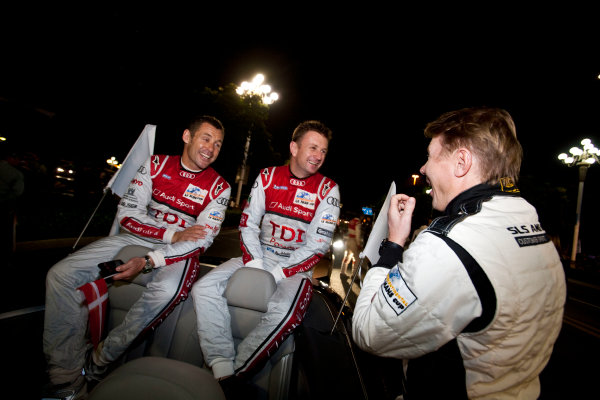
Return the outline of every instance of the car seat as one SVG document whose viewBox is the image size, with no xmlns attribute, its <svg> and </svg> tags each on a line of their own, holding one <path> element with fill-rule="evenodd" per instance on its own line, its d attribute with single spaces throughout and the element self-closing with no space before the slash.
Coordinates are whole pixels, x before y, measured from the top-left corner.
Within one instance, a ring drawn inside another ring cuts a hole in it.
<svg viewBox="0 0 600 400">
<path fill-rule="evenodd" d="M 232 333 L 236 347 L 259 322 L 263 315 L 267 310 L 268 301 L 276 289 L 276 284 L 272 274 L 262 269 L 250 268 L 240 268 L 230 278 L 224 294 L 227 299 L 231 320 Z M 260 398 L 271 399 L 286 399 L 290 386 L 292 372 L 293 354 L 295 349 L 293 332 L 282 344 L 276 353 L 270 357 L 265 366 L 251 380 L 258 390 Z"/>
<path fill-rule="evenodd" d="M 143 357 L 131 361 L 120 367 L 103 380 L 95 387 L 87 398 L 89 400 L 161 400 L 167 399 L 174 400 L 225 400 L 225 396 L 219 385 L 210 372 L 205 369 L 172 359 L 161 357 Z"/>
<path fill-rule="evenodd" d="M 189 363 L 201 367 L 205 366 L 200 348 L 196 327 L 196 318 L 192 301 L 183 301 L 152 331 L 146 335 L 138 338 L 120 360 L 123 363 L 144 356 L 155 356 L 171 358 Z M 146 274 L 139 274 L 132 280 L 115 281 L 108 289 L 109 301 L 109 307 L 106 324 L 108 331 L 122 322 L 134 302 L 140 297 L 146 286 L 156 272 Z M 117 254 L 116 258 L 126 261 L 134 257 L 140 257 L 148 253 L 151 249 L 143 246 L 131 245 L 125 247 Z M 200 264 L 199 277 L 205 274 L 213 268 L 206 264 Z"/>
<path fill-rule="evenodd" d="M 119 360 L 122 365 L 142 357 L 148 362 L 155 362 L 155 357 L 172 359 L 206 369 L 197 334 L 195 313 L 192 300 L 188 298 L 175 307 L 173 311 L 152 331 L 137 340 Z M 232 333 L 236 347 L 250 331 L 256 326 L 267 309 L 268 301 L 276 289 L 275 279 L 268 271 L 252 268 L 241 268 L 233 274 L 229 281 L 224 294 L 227 300 L 231 318 Z M 293 333 L 283 343 L 262 369 L 251 380 L 259 392 L 259 398 L 273 400 L 287 398 L 291 380 L 294 345 Z M 116 281 L 108 288 L 109 306 L 106 324 L 108 331 L 121 322 L 134 302 L 140 297 L 146 285 L 151 279 L 154 272 L 146 274 L 139 274 L 131 281 Z M 115 258 L 126 261 L 133 257 L 145 255 L 150 249 L 143 246 L 130 245 L 123 248 Z M 199 277 L 209 272 L 214 266 L 200 263 Z M 110 374 L 135 374 L 123 365 Z M 149 368 L 144 374 L 149 374 L 153 369 Z M 115 400 L 120 398 L 111 397 Z"/>
</svg>

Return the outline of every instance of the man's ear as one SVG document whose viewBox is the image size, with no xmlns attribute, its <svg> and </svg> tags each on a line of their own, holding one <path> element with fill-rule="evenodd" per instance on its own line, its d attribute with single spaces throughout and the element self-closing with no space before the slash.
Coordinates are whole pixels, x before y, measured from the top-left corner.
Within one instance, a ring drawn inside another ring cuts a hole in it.
<svg viewBox="0 0 600 400">
<path fill-rule="evenodd" d="M 454 172 L 456 177 L 462 177 L 466 175 L 471 169 L 473 165 L 473 156 L 471 152 L 466 148 L 460 148 L 455 151 L 454 157 L 455 159 L 455 170 Z"/>
<path fill-rule="evenodd" d="M 183 133 L 182 138 L 184 142 L 184 143 L 188 144 L 191 140 L 191 131 L 190 133 L 189 129 L 185 129 Z"/>
<path fill-rule="evenodd" d="M 296 142 L 295 141 L 291 141 L 290 144 L 290 152 L 293 157 L 295 157 L 298 151 L 298 146 Z"/>
</svg>

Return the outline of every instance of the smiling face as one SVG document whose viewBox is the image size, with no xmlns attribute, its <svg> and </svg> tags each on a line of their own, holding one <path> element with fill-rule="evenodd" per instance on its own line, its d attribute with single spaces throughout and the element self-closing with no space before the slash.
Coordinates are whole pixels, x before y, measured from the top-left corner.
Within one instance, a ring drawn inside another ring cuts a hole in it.
<svg viewBox="0 0 600 400">
<path fill-rule="evenodd" d="M 299 178 L 305 178 L 316 173 L 322 165 L 326 156 L 328 148 L 328 139 L 318 132 L 310 130 L 305 133 L 297 142 L 292 141 L 290 144 L 290 151 L 292 156 L 290 162 L 290 168 L 293 174 Z"/>
<path fill-rule="evenodd" d="M 202 170 L 211 165 L 216 159 L 221 149 L 224 137 L 223 131 L 204 121 L 193 135 L 188 128 L 183 133 L 184 148 L 182 156 L 182 162 L 185 167 L 193 171 Z"/>
<path fill-rule="evenodd" d="M 454 190 L 454 161 L 451 154 L 446 153 L 442 145 L 442 136 L 440 135 L 432 139 L 428 147 L 428 157 L 427 162 L 420 168 L 420 173 L 425 175 L 427 181 L 432 189 L 430 193 L 432 200 L 432 204 L 433 208 L 439 211 L 444 211 L 451 200 L 459 193 Z"/>
</svg>

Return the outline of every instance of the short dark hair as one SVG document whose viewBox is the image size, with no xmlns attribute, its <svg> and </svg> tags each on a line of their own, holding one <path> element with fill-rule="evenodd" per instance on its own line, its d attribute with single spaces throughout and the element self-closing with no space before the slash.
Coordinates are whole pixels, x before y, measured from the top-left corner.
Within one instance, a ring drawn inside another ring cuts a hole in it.
<svg viewBox="0 0 600 400">
<path fill-rule="evenodd" d="M 292 141 L 299 142 L 304 135 L 309 131 L 313 131 L 317 132 L 325 137 L 330 141 L 332 137 L 332 131 L 326 125 L 319 121 L 313 120 L 309 120 L 300 123 L 295 129 L 292 135 Z"/>
<path fill-rule="evenodd" d="M 191 119 L 188 125 L 188 128 L 192 136 L 193 136 L 203 123 L 208 123 L 217 129 L 221 130 L 224 136 L 225 132 L 224 127 L 220 120 L 213 116 L 207 115 L 199 115 L 201 116 L 196 116 Z"/>
</svg>

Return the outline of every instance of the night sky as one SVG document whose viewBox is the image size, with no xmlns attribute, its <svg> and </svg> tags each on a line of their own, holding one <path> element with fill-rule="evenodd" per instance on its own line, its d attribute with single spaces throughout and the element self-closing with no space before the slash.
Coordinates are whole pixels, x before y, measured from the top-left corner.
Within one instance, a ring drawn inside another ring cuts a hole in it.
<svg viewBox="0 0 600 400">
<path fill-rule="evenodd" d="M 281 97 L 271 108 L 268 126 L 278 150 L 286 154 L 292 129 L 303 119 L 320 119 L 334 130 L 329 156 L 322 171 L 339 182 L 343 200 L 350 209 L 373 203 L 386 194 L 392 180 L 402 187 L 425 161 L 427 143 L 422 134 L 424 126 L 443 112 L 462 107 L 482 105 L 503 107 L 513 115 L 525 153 L 522 174 L 527 180 L 572 188 L 577 185 L 576 171 L 561 165 L 555 157 L 588 136 L 600 146 L 600 98 L 598 29 L 591 10 L 558 8 L 516 9 L 450 9 L 425 5 L 421 10 L 372 6 L 336 8 L 284 5 L 263 10 L 260 16 L 232 6 L 218 11 L 201 6 L 181 8 L 123 7 L 110 8 L 104 3 L 94 9 L 44 7 L 1 11 L 0 101 L 7 134 L 17 134 L 67 157 L 74 153 L 103 157 L 112 152 L 123 158 L 147 122 L 159 125 L 177 110 L 183 91 L 246 81 L 260 71 Z M 31 119 L 53 119 L 61 129 L 51 137 Z M 588 175 L 589 186 L 598 186 L 600 172 L 592 169 Z M 34 117 L 16 110 L 37 109 Z M 230 144 L 225 142 L 221 158 Z"/>
</svg>

